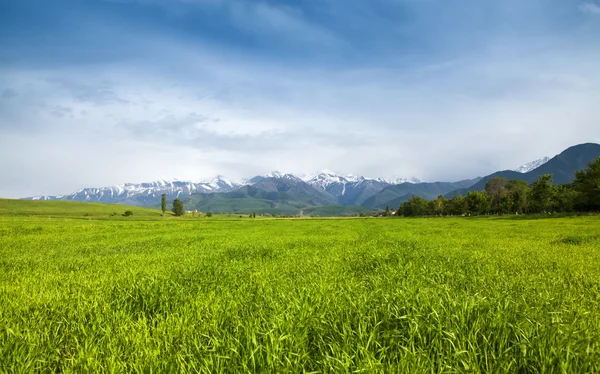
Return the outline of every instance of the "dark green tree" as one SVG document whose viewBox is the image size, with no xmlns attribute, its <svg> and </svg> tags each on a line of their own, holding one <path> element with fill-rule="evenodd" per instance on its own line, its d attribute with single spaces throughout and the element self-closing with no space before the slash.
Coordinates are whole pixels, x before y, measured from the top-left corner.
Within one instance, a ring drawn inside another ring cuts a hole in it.
<svg viewBox="0 0 600 374">
<path fill-rule="evenodd" d="M 164 217 L 167 210 L 167 203 L 166 194 L 162 194 L 161 199 L 161 206 L 162 214 Z"/>
<path fill-rule="evenodd" d="M 522 214 L 528 212 L 528 197 L 530 194 L 530 188 L 526 181 L 518 180 L 510 180 L 506 186 L 506 196 L 510 199 L 509 206 L 509 213 L 517 213 Z"/>
<path fill-rule="evenodd" d="M 468 213 L 475 215 L 481 215 L 489 213 L 491 208 L 490 205 L 490 200 L 485 192 L 473 191 L 469 191 L 465 200 L 466 204 Z"/>
<path fill-rule="evenodd" d="M 552 183 L 552 175 L 547 174 L 545 175 L 541 175 L 532 185 L 530 196 L 531 207 L 533 212 L 538 213 L 542 213 L 549 212 L 552 208 L 553 199 L 555 194 L 555 187 Z"/>
<path fill-rule="evenodd" d="M 183 216 L 185 212 L 184 208 L 184 204 L 182 200 L 178 199 L 175 199 L 173 202 L 173 208 L 172 210 L 176 217 L 177 216 Z"/>
<path fill-rule="evenodd" d="M 442 195 L 439 195 L 436 199 L 432 201 L 432 203 L 431 210 L 433 215 L 441 216 L 445 214 L 445 209 L 446 201 Z"/>
<path fill-rule="evenodd" d="M 491 212 L 496 213 L 502 213 L 502 206 L 501 202 L 504 197 L 506 189 L 507 179 L 499 177 L 495 177 L 488 181 L 485 187 L 485 192 L 489 197 L 491 205 Z"/>
<path fill-rule="evenodd" d="M 574 189 L 572 185 L 560 185 L 555 187 L 555 192 L 553 197 L 552 208 L 553 211 L 561 212 L 562 213 L 575 211 L 574 210 L 579 195 L 578 192 Z"/>
<path fill-rule="evenodd" d="M 574 190 L 578 193 L 576 204 L 576 208 L 581 210 L 596 211 L 600 211 L 600 157 L 589 164 L 588 168 L 576 173 L 575 180 L 573 183 Z"/>
<path fill-rule="evenodd" d="M 402 212 L 404 216 L 423 216 L 427 215 L 428 211 L 428 202 L 420 196 L 414 195 L 409 198 L 409 200 L 402 204 Z"/>
<path fill-rule="evenodd" d="M 448 201 L 448 213 L 452 215 L 462 215 L 468 212 L 468 207 L 466 199 L 463 196 L 459 195 L 460 196 L 455 196 L 455 197 Z"/>
</svg>

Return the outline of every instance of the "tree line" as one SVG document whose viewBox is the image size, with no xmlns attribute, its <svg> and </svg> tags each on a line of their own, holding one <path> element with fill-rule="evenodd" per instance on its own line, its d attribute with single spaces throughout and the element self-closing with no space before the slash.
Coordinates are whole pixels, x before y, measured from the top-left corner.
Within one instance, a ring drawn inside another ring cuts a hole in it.
<svg viewBox="0 0 600 374">
<path fill-rule="evenodd" d="M 484 191 L 469 191 L 466 197 L 458 196 L 449 199 L 439 196 L 434 200 L 428 201 L 418 196 L 412 196 L 408 201 L 401 204 L 395 215 L 408 217 L 417 216 L 470 215 L 554 213 L 583 212 L 595 212 L 600 211 L 600 156 L 585 169 L 576 173 L 575 179 L 571 184 L 561 185 L 552 184 L 552 175 L 548 174 L 540 176 L 536 181 L 531 184 L 521 180 L 508 180 L 504 178 L 496 177 L 488 181 Z M 391 211 L 388 206 L 384 215 L 391 215 Z"/>
</svg>

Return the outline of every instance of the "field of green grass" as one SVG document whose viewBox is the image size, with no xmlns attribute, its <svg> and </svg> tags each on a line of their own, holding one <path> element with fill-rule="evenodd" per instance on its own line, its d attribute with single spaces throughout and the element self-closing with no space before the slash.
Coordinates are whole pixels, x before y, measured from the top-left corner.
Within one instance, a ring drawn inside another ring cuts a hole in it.
<svg viewBox="0 0 600 374">
<path fill-rule="evenodd" d="M 159 211 L 97 204 L 0 200 L 0 372 L 275 372 L 428 372 L 569 373 L 600 372 L 600 217 L 573 217 L 538 219 L 482 218 L 401 219 L 397 218 L 332 219 L 240 219 L 235 216 L 204 219 L 161 217 Z M 134 210 L 132 217 L 108 216 L 112 211 Z"/>
</svg>

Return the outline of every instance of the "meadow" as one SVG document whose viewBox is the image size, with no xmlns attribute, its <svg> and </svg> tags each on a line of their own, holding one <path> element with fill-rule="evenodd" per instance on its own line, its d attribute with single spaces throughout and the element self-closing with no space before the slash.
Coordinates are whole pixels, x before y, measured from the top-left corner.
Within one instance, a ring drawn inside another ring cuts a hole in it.
<svg viewBox="0 0 600 374">
<path fill-rule="evenodd" d="M 457 372 L 532 373 L 600 372 L 600 217 L 524 218 L 505 217 L 472 218 L 252 219 L 238 216 L 203 218 L 161 217 L 158 211 L 136 208 L 130 218 L 119 215 L 127 208 L 96 204 L 0 200 L 0 372 L 317 372 L 362 372 L 453 373 Z"/>
</svg>

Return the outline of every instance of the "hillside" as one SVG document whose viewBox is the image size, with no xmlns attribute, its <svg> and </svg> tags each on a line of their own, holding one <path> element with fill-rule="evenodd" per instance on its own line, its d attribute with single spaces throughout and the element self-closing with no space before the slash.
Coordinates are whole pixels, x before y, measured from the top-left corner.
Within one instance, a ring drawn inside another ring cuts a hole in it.
<svg viewBox="0 0 600 374">
<path fill-rule="evenodd" d="M 36 201 L 24 200 L 0 199 L 0 216 L 36 216 L 47 217 L 102 218 L 113 216 L 113 218 L 117 218 L 121 217 L 125 219 L 160 217 L 161 211 L 153 209 L 112 204 L 94 203 L 66 201 Z M 120 216 L 126 211 L 133 211 L 132 217 L 124 217 Z"/>
<path fill-rule="evenodd" d="M 235 191 L 215 194 L 193 194 L 183 199 L 187 209 L 196 209 L 204 212 L 208 211 L 220 213 L 261 213 L 291 214 L 295 215 L 300 214 L 301 209 L 315 206 L 336 205 L 336 199 L 325 191 L 314 187 L 291 175 L 265 178 L 254 184 L 245 186 Z"/>
<path fill-rule="evenodd" d="M 393 208 L 397 208 L 401 202 L 407 201 L 412 195 L 416 195 L 426 199 L 435 199 L 438 195 L 443 195 L 460 188 L 466 188 L 478 182 L 479 178 L 473 179 L 454 182 L 444 182 L 422 183 L 413 184 L 409 183 L 405 183 L 387 187 L 381 191 L 363 202 L 362 206 L 374 207 L 384 209 L 388 205 Z"/>
<path fill-rule="evenodd" d="M 590 162 L 600 157 L 600 144 L 590 143 L 586 143 L 570 147 L 544 164 L 537 168 L 527 173 L 520 173 L 516 171 L 506 170 L 493 173 L 484 177 L 478 182 L 468 187 L 457 189 L 446 194 L 445 197 L 450 198 L 460 195 L 466 196 L 469 191 L 483 191 L 488 181 L 495 177 L 500 177 L 509 180 L 514 179 L 519 180 L 523 180 L 529 183 L 534 182 L 540 175 L 553 174 L 553 182 L 556 184 L 567 184 L 573 181 L 576 172 L 586 168 Z"/>
</svg>

